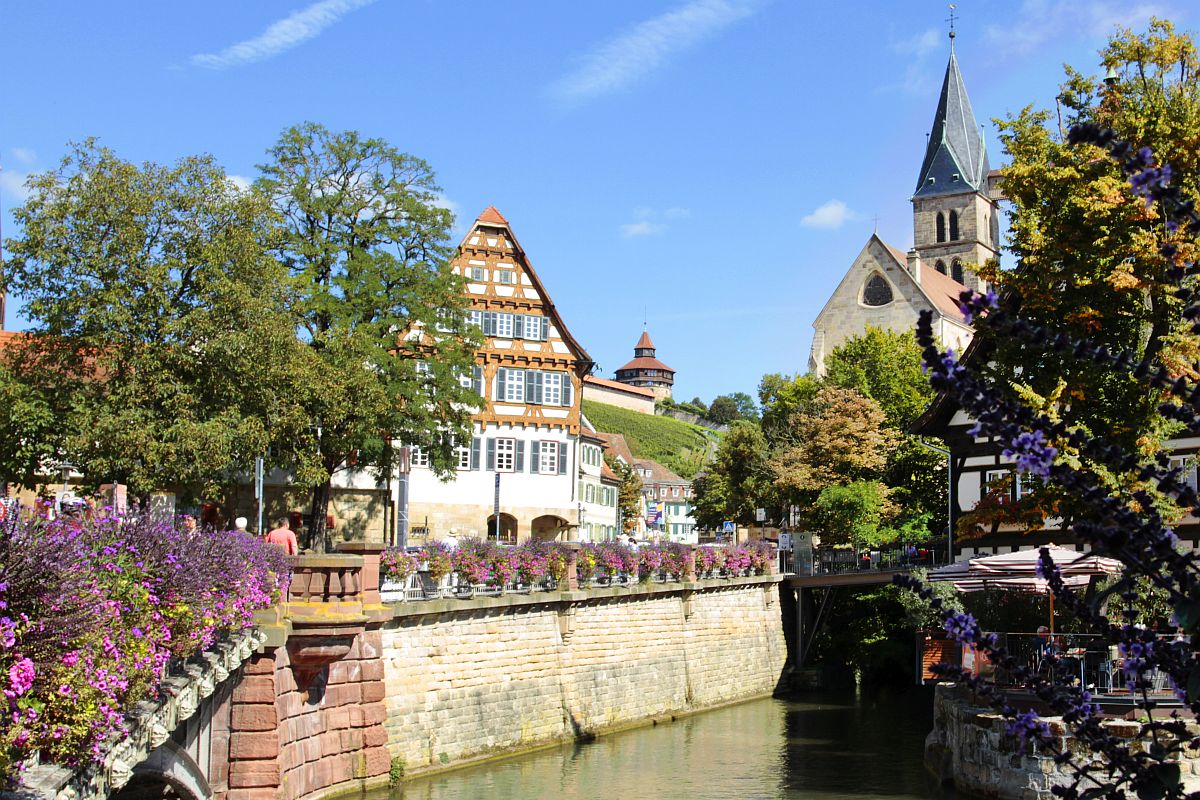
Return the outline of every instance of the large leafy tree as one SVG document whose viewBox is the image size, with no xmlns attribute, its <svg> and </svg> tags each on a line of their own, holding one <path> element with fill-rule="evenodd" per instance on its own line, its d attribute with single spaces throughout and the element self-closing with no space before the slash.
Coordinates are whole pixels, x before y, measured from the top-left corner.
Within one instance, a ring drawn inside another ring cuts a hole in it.
<svg viewBox="0 0 1200 800">
<path fill-rule="evenodd" d="M 273 202 L 281 217 L 279 255 L 298 285 L 293 319 L 320 367 L 301 378 L 313 388 L 306 398 L 321 476 L 313 486 L 310 545 L 322 550 L 332 475 L 352 460 L 357 466 L 389 469 L 394 439 L 422 448 L 436 471 L 449 476 L 454 466 L 454 440 L 465 441 L 470 437 L 470 413 L 479 400 L 460 379 L 470 372 L 479 335 L 465 327 L 467 302 L 459 281 L 446 268 L 451 213 L 435 204 L 439 191 L 429 165 L 381 140 L 350 132 L 334 133 L 317 124 L 307 123 L 284 130 L 255 186 Z"/>
<path fill-rule="evenodd" d="M 31 177 L 26 204 L 13 211 L 19 234 L 6 242 L 11 256 L 4 269 L 8 287 L 24 301 L 23 313 L 31 323 L 30 334 L 10 343 L 0 377 L 5 409 L 0 414 L 0 464 L 5 478 L 29 484 L 38 466 L 56 458 L 78 465 L 93 483 L 121 480 L 137 493 L 170 488 L 194 498 L 214 496 L 231 475 L 274 446 L 280 458 L 304 469 L 303 453 L 294 446 L 303 423 L 288 387 L 289 376 L 305 366 L 287 310 L 292 298 L 288 275 L 267 251 L 274 245 L 272 212 L 262 196 L 240 191 L 210 157 L 187 157 L 172 165 L 132 164 L 90 140 L 74 146 L 56 170 Z"/>
<path fill-rule="evenodd" d="M 764 502 L 770 491 L 771 477 L 768 462 L 768 444 L 759 426 L 752 422 L 739 420 L 731 425 L 706 469 L 693 483 L 695 495 L 694 517 L 699 525 L 716 530 L 724 520 L 733 520 L 743 525 L 754 522 L 754 510 Z"/>
<path fill-rule="evenodd" d="M 605 461 L 620 480 L 617 496 L 617 506 L 621 519 L 622 529 L 625 533 L 629 533 L 637 529 L 640 513 L 640 505 L 642 493 L 642 481 L 632 466 L 622 460 L 610 455 L 605 455 Z"/>
<path fill-rule="evenodd" d="M 999 285 L 1002 296 L 1028 319 L 1078 338 L 1089 338 L 1115 352 L 1128 351 L 1137 360 L 1166 368 L 1172 376 L 1196 379 L 1200 339 L 1179 323 L 1179 302 L 1173 295 L 1160 245 L 1179 236 L 1164 225 L 1158 211 L 1131 192 L 1113 161 L 1092 145 L 1069 145 L 1048 112 L 1028 107 L 1000 123 L 1000 136 L 1011 162 L 1003 171 L 1003 190 L 1012 204 L 1009 248 L 1019 261 L 1016 270 L 1002 271 L 993 263 L 980 274 Z M 1143 35 L 1121 29 L 1101 53 L 1103 65 L 1116 73 L 1110 85 L 1069 68 L 1060 93 L 1067 124 L 1094 123 L 1113 129 L 1120 138 L 1153 150 L 1157 158 L 1173 165 L 1176 184 L 1191 198 L 1200 198 L 1200 63 L 1193 38 L 1176 33 L 1170 21 L 1154 20 Z M 1036 344 L 992 333 L 984 318 L 977 327 L 990 363 L 977 366 L 989 376 L 1050 416 L 1150 457 L 1173 430 L 1157 411 L 1161 398 L 1132 378 L 1055 350 L 1049 343 Z M 1050 485 L 1022 501 L 1040 515 L 1074 517 L 1079 505 Z M 1194 259 L 1194 245 L 1180 240 L 1181 258 Z M 1078 455 L 1058 441 L 1068 458 Z"/>
<path fill-rule="evenodd" d="M 938 452 L 922 445 L 906 432 L 933 398 L 934 393 L 921 368 L 921 351 L 912 333 L 891 331 L 869 327 L 865 333 L 849 340 L 834 350 L 828 358 L 825 378 L 828 383 L 857 391 L 878 403 L 885 415 L 887 427 L 901 435 L 898 446 L 890 455 L 882 477 L 883 482 L 891 488 L 890 498 L 903 508 L 910 519 L 922 513 L 935 521 L 935 527 L 945 526 L 947 509 L 946 458 Z"/>
</svg>

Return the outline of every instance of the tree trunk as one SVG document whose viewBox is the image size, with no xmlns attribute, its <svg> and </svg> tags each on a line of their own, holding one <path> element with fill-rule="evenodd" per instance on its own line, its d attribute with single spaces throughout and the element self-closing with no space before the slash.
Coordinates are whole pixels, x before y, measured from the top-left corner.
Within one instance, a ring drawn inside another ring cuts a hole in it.
<svg viewBox="0 0 1200 800">
<path fill-rule="evenodd" d="M 310 511 L 311 522 L 306 533 L 306 546 L 316 553 L 323 554 L 327 552 L 326 539 L 326 523 L 331 493 L 331 481 L 327 480 L 313 488 L 312 501 Z"/>
</svg>

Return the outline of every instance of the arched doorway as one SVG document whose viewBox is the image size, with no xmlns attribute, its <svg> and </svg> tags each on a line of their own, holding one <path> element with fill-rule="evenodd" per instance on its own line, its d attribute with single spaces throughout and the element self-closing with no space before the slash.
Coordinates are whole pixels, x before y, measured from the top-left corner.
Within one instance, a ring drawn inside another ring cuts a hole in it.
<svg viewBox="0 0 1200 800">
<path fill-rule="evenodd" d="M 531 535 L 534 540 L 549 541 L 554 540 L 570 530 L 568 520 L 554 515 L 544 515 L 535 518 L 531 524 Z"/>
<path fill-rule="evenodd" d="M 500 519 L 499 542 L 510 544 L 515 544 L 517 540 L 517 520 L 514 516 L 501 512 Z M 497 534 L 495 524 L 495 515 L 489 515 L 487 519 L 486 530 L 487 538 L 491 541 L 497 541 Z"/>
</svg>

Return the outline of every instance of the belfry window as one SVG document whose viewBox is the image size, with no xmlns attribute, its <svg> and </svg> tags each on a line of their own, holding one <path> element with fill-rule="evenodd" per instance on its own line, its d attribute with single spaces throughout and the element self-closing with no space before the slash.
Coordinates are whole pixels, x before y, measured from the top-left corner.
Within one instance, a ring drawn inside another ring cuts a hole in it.
<svg viewBox="0 0 1200 800">
<path fill-rule="evenodd" d="M 944 275 L 946 274 L 946 267 L 944 261 L 938 260 L 935 264 L 935 269 L 940 273 Z"/>
<path fill-rule="evenodd" d="M 950 241 L 957 241 L 959 237 L 958 217 L 957 212 L 952 210 L 949 215 L 949 220 L 950 236 L 949 234 Z"/>
<path fill-rule="evenodd" d="M 964 283 L 964 273 L 963 268 L 959 260 L 955 259 L 952 264 L 952 270 L 951 277 L 956 281 L 960 283 Z"/>
<path fill-rule="evenodd" d="M 946 241 L 945 234 L 945 220 L 944 215 L 939 211 L 936 216 L 936 239 L 938 243 Z"/>
<path fill-rule="evenodd" d="M 869 278 L 864 287 L 862 301 L 867 306 L 882 306 L 891 303 L 893 299 L 893 293 L 891 287 L 881 274 L 876 273 Z"/>
</svg>

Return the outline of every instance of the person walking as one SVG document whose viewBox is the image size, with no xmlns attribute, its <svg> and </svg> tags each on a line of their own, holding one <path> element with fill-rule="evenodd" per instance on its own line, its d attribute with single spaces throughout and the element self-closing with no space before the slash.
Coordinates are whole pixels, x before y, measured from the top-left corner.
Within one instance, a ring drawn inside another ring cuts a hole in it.
<svg viewBox="0 0 1200 800">
<path fill-rule="evenodd" d="M 235 531 L 242 533 L 248 534 L 247 525 L 248 527 L 248 518 L 240 516 L 234 520 Z"/>
<path fill-rule="evenodd" d="M 287 555 L 296 555 L 298 552 L 298 545 L 296 535 L 288 526 L 287 518 L 281 518 L 276 521 L 276 527 L 268 532 L 264 540 L 268 544 L 278 546 L 284 549 Z"/>
</svg>

